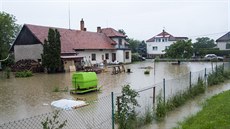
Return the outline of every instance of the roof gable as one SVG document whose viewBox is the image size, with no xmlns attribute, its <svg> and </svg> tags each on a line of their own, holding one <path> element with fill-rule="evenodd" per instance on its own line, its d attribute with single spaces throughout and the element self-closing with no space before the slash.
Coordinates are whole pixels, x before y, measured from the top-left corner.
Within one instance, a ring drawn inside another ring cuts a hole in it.
<svg viewBox="0 0 230 129">
<path fill-rule="evenodd" d="M 41 42 L 30 30 L 27 26 L 24 25 L 21 30 L 17 37 L 16 38 L 12 46 L 11 47 L 10 51 L 13 51 L 14 49 L 14 45 L 21 45 L 36 44 L 40 44 Z"/>
<path fill-rule="evenodd" d="M 216 42 L 229 42 L 230 40 L 230 32 L 227 33 L 216 40 Z"/>
</svg>

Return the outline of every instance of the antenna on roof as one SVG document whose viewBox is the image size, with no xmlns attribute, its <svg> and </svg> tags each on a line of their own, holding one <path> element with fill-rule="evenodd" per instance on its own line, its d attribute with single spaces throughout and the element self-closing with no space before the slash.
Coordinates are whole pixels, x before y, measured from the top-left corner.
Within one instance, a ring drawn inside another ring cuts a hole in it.
<svg viewBox="0 0 230 129">
<path fill-rule="evenodd" d="M 68 2 L 68 11 L 69 23 L 69 30 L 70 28 L 70 0 Z"/>
</svg>

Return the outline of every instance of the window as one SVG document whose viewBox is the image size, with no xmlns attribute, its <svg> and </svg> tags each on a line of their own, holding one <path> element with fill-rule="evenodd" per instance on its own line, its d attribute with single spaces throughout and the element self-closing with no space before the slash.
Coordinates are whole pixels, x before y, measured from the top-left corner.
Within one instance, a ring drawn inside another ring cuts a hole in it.
<svg viewBox="0 0 230 129">
<path fill-rule="evenodd" d="M 92 54 L 92 61 L 95 61 L 96 59 L 96 54 Z"/>
<path fill-rule="evenodd" d="M 158 47 L 157 46 L 153 46 L 153 51 L 157 51 Z"/>
<path fill-rule="evenodd" d="M 129 59 L 129 52 L 124 53 L 126 54 L 126 59 Z"/>
<path fill-rule="evenodd" d="M 163 37 L 162 42 L 165 42 L 165 39 Z"/>
<path fill-rule="evenodd" d="M 230 43 L 227 43 L 226 45 L 226 49 L 230 49 Z"/>
<path fill-rule="evenodd" d="M 122 45 L 122 39 L 120 37 L 118 41 L 119 45 Z"/>
<path fill-rule="evenodd" d="M 156 42 L 161 42 L 161 39 L 160 38 L 156 38 L 155 41 Z"/>
<path fill-rule="evenodd" d="M 109 53 L 106 53 L 105 55 L 105 59 L 109 59 Z"/>
</svg>

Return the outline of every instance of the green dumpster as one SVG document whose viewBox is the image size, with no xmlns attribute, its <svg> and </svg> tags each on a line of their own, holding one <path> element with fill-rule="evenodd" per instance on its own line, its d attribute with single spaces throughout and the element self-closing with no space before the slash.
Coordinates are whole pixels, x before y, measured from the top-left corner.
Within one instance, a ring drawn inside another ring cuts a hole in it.
<svg viewBox="0 0 230 129">
<path fill-rule="evenodd" d="M 97 89 L 98 81 L 97 76 L 95 72 L 76 72 L 78 73 L 74 73 L 72 76 L 72 87 L 78 92 L 82 92 L 82 93 L 93 90 Z"/>
</svg>

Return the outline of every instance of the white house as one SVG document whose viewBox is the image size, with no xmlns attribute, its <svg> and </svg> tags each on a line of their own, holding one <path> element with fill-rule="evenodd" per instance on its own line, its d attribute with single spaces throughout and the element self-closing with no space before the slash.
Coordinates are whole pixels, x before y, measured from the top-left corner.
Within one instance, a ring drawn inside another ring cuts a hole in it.
<svg viewBox="0 0 230 129">
<path fill-rule="evenodd" d="M 167 49 L 172 43 L 173 45 L 173 42 L 180 40 L 186 40 L 189 38 L 185 37 L 176 37 L 170 34 L 164 30 L 162 32 L 155 36 L 151 38 L 146 41 L 147 47 L 147 58 L 154 58 L 158 56 L 161 56 L 165 54 L 165 49 Z"/>
<path fill-rule="evenodd" d="M 61 57 L 66 71 L 69 71 L 69 66 L 73 66 L 75 65 L 78 69 L 78 66 L 83 64 L 86 65 L 97 64 L 101 63 L 105 61 L 110 62 L 116 61 L 124 63 L 131 63 L 131 51 L 128 47 L 128 42 L 125 41 L 126 36 L 120 33 L 112 28 L 107 28 L 101 29 L 101 27 L 97 27 L 97 32 L 90 32 L 85 29 L 83 18 L 80 22 L 80 30 L 76 30 L 60 28 L 40 26 L 36 25 L 25 24 L 22 28 L 19 34 L 11 47 L 11 51 L 14 52 L 15 57 L 15 61 L 23 59 L 32 59 L 41 62 L 41 55 L 43 52 L 43 47 L 44 41 L 48 36 L 48 32 L 49 28 L 57 29 L 61 36 L 60 41 L 61 39 Z"/>
<path fill-rule="evenodd" d="M 217 46 L 220 50 L 230 50 L 230 32 L 227 33 L 216 40 Z"/>
</svg>

